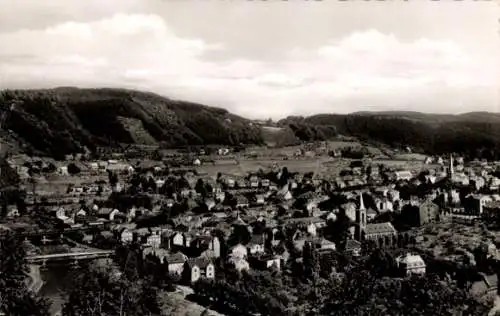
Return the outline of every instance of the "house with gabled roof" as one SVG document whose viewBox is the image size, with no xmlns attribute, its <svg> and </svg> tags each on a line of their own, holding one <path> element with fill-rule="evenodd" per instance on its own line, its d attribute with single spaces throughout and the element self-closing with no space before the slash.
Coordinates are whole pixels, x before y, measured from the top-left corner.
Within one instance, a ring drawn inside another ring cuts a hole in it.
<svg viewBox="0 0 500 316">
<path fill-rule="evenodd" d="M 181 252 L 178 252 L 174 253 L 170 253 L 166 258 L 166 259 L 168 266 L 168 272 L 171 274 L 181 275 L 183 271 L 185 262 L 186 262 L 188 258 L 183 254 Z"/>
<path fill-rule="evenodd" d="M 274 268 L 275 269 L 279 271 L 281 270 L 281 261 L 282 261 L 280 256 L 272 255 L 268 254 L 270 255 L 262 255 L 253 257 L 249 260 L 250 264 L 251 267 L 257 269 L 262 270 L 266 270 Z"/>
<path fill-rule="evenodd" d="M 236 198 L 236 207 L 241 208 L 247 207 L 249 206 L 249 202 L 247 198 L 245 196 L 241 195 L 237 195 Z"/>
<path fill-rule="evenodd" d="M 263 234 L 256 234 L 252 236 L 250 241 L 247 245 L 248 250 L 250 254 L 264 253 L 265 251 L 265 235 Z"/>
<path fill-rule="evenodd" d="M 359 256 L 361 252 L 361 243 L 353 239 L 348 239 L 346 242 L 345 249 L 344 247 L 344 252 L 353 256 Z"/>
<path fill-rule="evenodd" d="M 199 257 L 197 258 L 190 258 L 185 262 L 183 274 L 184 274 L 184 279 L 189 282 L 193 283 L 197 281 L 203 277 L 209 279 L 215 279 L 215 267 L 211 260 L 205 257 Z"/>
<path fill-rule="evenodd" d="M 396 258 L 396 266 L 400 271 L 403 275 L 407 276 L 416 275 L 424 275 L 426 272 L 426 265 L 424 261 L 420 255 L 407 253 Z"/>
</svg>

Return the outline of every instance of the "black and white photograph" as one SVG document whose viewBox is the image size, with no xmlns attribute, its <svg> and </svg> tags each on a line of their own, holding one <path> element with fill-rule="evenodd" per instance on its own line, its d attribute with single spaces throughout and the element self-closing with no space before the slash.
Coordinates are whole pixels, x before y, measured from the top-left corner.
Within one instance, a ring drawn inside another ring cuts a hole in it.
<svg viewBox="0 0 500 316">
<path fill-rule="evenodd" d="M 500 61 L 500 1 L 489 0 L 0 0 L 0 316 L 500 316 Z"/>
</svg>

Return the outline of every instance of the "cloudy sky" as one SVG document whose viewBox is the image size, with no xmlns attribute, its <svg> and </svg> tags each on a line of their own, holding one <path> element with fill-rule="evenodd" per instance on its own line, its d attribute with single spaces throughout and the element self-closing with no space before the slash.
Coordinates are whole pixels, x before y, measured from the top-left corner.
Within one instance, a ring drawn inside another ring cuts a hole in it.
<svg viewBox="0 0 500 316">
<path fill-rule="evenodd" d="M 0 0 L 0 88 L 32 88 L 62 86 L 96 87 L 105 86 L 145 89 L 167 96 L 227 108 L 236 113 L 254 118 L 277 118 L 292 114 L 337 113 L 371 110 L 409 110 L 432 112 L 500 111 L 500 7 L 494 1 L 410 0 L 362 1 L 246 0 Z"/>
</svg>

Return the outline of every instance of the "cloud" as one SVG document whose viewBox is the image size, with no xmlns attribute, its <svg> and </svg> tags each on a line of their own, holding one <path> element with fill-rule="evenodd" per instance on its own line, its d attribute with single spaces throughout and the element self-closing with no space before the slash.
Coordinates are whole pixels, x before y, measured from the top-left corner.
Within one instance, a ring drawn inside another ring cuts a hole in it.
<svg viewBox="0 0 500 316">
<path fill-rule="evenodd" d="M 297 48 L 285 53 L 281 62 L 242 59 L 235 56 L 231 59 L 226 55 L 224 43 L 209 43 L 200 38 L 184 38 L 176 34 L 162 17 L 152 14 L 118 14 L 100 20 L 88 22 L 66 22 L 42 29 L 22 30 L 0 33 L 0 87 L 37 87 L 62 85 L 95 86 L 124 86 L 151 90 L 169 96 L 226 107 L 240 114 L 255 117 L 279 117 L 290 114 L 310 114 L 316 112 L 344 112 L 362 109 L 409 109 L 435 112 L 437 104 L 442 111 L 458 111 L 469 103 L 480 102 L 491 111 L 497 96 L 491 91 L 499 85 L 496 59 L 480 58 L 451 41 L 423 39 L 411 42 L 403 42 L 393 35 L 370 30 L 348 34 L 343 38 L 312 50 Z M 226 57 L 213 62 L 204 57 L 209 53 L 218 53 Z M 419 98 L 426 100 L 427 108 L 418 103 Z"/>
</svg>

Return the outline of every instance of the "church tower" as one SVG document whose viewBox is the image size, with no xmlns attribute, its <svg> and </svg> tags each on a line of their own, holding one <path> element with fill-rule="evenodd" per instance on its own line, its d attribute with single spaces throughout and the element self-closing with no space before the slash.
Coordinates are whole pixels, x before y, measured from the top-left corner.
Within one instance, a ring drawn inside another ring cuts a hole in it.
<svg viewBox="0 0 500 316">
<path fill-rule="evenodd" d="M 448 177 L 451 179 L 453 177 L 454 173 L 454 165 L 453 156 L 454 155 L 450 154 L 449 164 Z"/>
<path fill-rule="evenodd" d="M 359 198 L 359 207 L 356 211 L 356 225 L 357 223 L 356 230 L 356 239 L 361 240 L 366 227 L 366 209 L 364 205 L 363 197 L 363 193 L 360 193 Z"/>
</svg>

